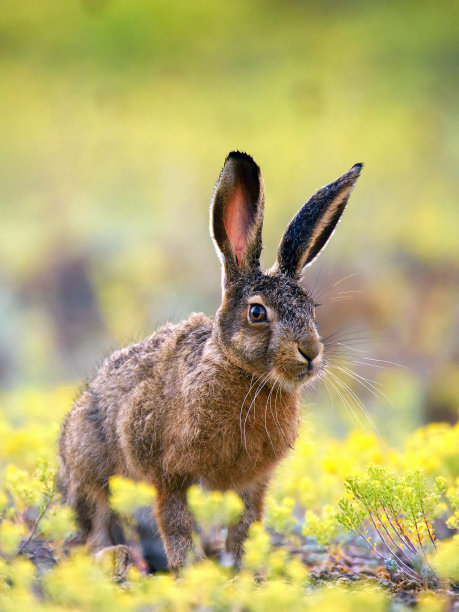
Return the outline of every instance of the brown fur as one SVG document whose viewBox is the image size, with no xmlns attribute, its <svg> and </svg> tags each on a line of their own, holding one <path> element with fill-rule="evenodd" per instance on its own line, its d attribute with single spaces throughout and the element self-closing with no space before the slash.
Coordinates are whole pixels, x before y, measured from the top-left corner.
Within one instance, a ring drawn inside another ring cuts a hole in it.
<svg viewBox="0 0 459 612">
<path fill-rule="evenodd" d="M 245 510 L 239 522 L 229 527 L 226 548 L 233 555 L 236 566 L 240 564 L 244 541 L 250 524 L 261 517 L 265 490 L 276 465 L 294 444 L 297 434 L 301 385 L 321 372 L 323 348 L 315 325 L 312 299 L 296 282 L 297 269 L 291 275 L 278 270 L 266 275 L 259 268 L 263 211 L 263 184 L 258 167 L 249 156 L 235 152 L 228 157 L 216 187 L 212 206 L 213 236 L 222 258 L 224 293 L 214 322 L 203 314 L 192 314 L 189 319 L 176 325 L 167 325 L 142 342 L 116 352 L 104 362 L 96 377 L 75 403 L 63 424 L 60 442 L 60 486 L 67 502 L 74 507 L 82 535 L 96 549 L 122 542 L 122 534 L 115 516 L 110 512 L 108 483 L 110 476 L 117 474 L 151 483 L 157 488 L 156 517 L 171 569 L 177 571 L 192 553 L 192 518 L 186 503 L 186 490 L 194 482 L 215 490 L 236 489 L 244 502 Z M 231 221 L 238 243 L 233 245 L 225 227 L 225 207 L 235 202 L 242 218 Z M 248 313 L 252 303 L 263 305 L 268 313 L 268 322 L 253 323 Z M 299 260 L 315 246 L 306 242 L 303 249 L 295 246 Z M 316 223 L 321 224 L 328 213 L 330 203 Z"/>
</svg>

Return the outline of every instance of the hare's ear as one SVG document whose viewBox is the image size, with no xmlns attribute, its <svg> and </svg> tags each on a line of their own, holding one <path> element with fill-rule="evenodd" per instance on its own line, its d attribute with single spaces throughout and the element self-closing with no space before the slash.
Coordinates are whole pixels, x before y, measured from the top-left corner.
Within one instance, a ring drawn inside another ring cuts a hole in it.
<svg viewBox="0 0 459 612">
<path fill-rule="evenodd" d="M 210 212 L 210 231 L 223 266 L 223 282 L 224 286 L 230 283 L 239 275 L 249 272 L 259 266 L 259 262 L 262 246 L 262 240 L 261 235 L 262 229 L 264 202 L 264 193 L 263 182 L 259 168 L 252 158 L 248 154 L 237 152 L 230 152 L 226 160 L 214 190 Z"/>
<path fill-rule="evenodd" d="M 363 165 L 359 163 L 355 165 L 337 180 L 317 191 L 302 207 L 290 223 L 279 245 L 277 260 L 274 268 L 290 276 L 295 277 L 300 275 L 304 267 L 310 264 L 319 254 L 329 240 L 348 202 L 355 183 L 361 171 Z"/>
</svg>

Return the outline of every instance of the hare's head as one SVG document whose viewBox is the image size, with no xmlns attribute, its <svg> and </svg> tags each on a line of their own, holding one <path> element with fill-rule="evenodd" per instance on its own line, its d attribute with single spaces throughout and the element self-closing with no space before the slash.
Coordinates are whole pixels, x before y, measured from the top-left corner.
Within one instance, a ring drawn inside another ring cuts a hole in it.
<svg viewBox="0 0 459 612">
<path fill-rule="evenodd" d="M 299 284 L 304 267 L 314 261 L 331 236 L 345 208 L 362 167 L 358 163 L 337 180 L 316 192 L 296 214 L 281 239 L 275 264 L 269 271 L 263 272 L 260 267 L 264 197 L 263 182 L 259 168 L 250 156 L 239 152 L 231 152 L 227 158 L 214 190 L 211 207 L 210 229 L 222 266 L 223 300 L 216 317 L 215 332 L 223 351 L 232 362 L 251 374 L 270 378 L 291 389 L 309 380 L 322 370 L 323 349 L 316 323 L 314 302 L 308 292 Z"/>
</svg>

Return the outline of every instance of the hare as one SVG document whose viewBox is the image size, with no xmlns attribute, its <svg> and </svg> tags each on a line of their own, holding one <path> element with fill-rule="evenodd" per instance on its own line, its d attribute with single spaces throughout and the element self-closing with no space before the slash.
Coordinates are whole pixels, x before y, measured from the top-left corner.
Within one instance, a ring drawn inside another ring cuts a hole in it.
<svg viewBox="0 0 459 612">
<path fill-rule="evenodd" d="M 317 330 L 313 299 L 299 284 L 303 268 L 314 260 L 329 240 L 346 206 L 363 164 L 357 164 L 334 182 L 316 192 L 296 214 L 282 238 L 274 266 L 265 273 L 260 267 L 264 197 L 263 181 L 258 165 L 246 153 L 230 152 L 215 186 L 210 211 L 210 232 L 222 266 L 222 301 L 214 320 L 199 312 L 177 325 L 167 324 L 142 342 L 117 351 L 107 358 L 94 379 L 74 404 L 61 427 L 59 485 L 66 501 L 73 507 L 83 537 L 96 551 L 121 542 L 121 531 L 109 507 L 109 478 L 115 473 L 156 486 L 155 514 L 171 571 L 177 572 L 192 554 L 192 518 L 186 502 L 186 489 L 195 482 L 211 490 L 236 490 L 246 507 L 239 521 L 229 526 L 225 548 L 239 568 L 249 524 L 261 518 L 265 492 L 274 468 L 293 445 L 297 437 L 301 387 L 320 375 L 324 365 L 323 345 Z"/>
</svg>

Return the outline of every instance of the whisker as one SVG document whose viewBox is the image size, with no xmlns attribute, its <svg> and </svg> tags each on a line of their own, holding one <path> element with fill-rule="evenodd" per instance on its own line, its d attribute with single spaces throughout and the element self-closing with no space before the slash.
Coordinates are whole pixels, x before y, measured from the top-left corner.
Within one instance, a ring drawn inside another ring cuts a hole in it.
<svg viewBox="0 0 459 612">
<path fill-rule="evenodd" d="M 255 374 L 252 374 L 251 381 L 248 392 L 246 394 L 242 403 L 240 410 L 240 414 L 239 419 L 240 427 L 241 441 L 242 439 L 242 434 L 243 436 L 242 429 L 242 413 L 245 402 L 252 389 L 252 388 L 257 382 L 260 378 L 258 376 L 254 384 L 253 381 Z"/>
<path fill-rule="evenodd" d="M 324 265 L 323 263 L 322 263 L 318 271 L 314 282 L 313 287 L 310 292 L 311 296 L 313 296 L 315 295 L 315 291 L 320 274 L 321 275 Z M 314 302 L 318 300 L 314 298 Z"/>
<path fill-rule="evenodd" d="M 408 366 L 403 365 L 396 362 L 385 360 L 378 359 L 367 357 L 361 357 L 369 361 L 373 361 L 381 363 L 384 363 L 397 366 L 397 367 L 401 367 L 407 369 L 408 369 Z M 367 364 L 370 365 L 372 364 Z"/>
<path fill-rule="evenodd" d="M 339 346 L 343 348 L 357 352 L 364 353 L 368 352 L 368 350 L 367 349 L 357 348 L 354 346 L 349 346 L 349 344 L 345 344 L 341 342 L 337 342 L 337 346 Z"/>
<path fill-rule="evenodd" d="M 332 406 L 332 412 L 334 412 L 334 401 L 333 396 L 327 383 L 327 380 L 325 374 L 322 378 L 323 381 L 325 385 L 325 387 L 329 395 L 331 402 Z"/>
<path fill-rule="evenodd" d="M 366 418 L 379 437 L 379 433 L 376 426 L 369 415 L 360 399 L 356 394 L 341 378 L 336 375 L 333 375 L 336 383 L 349 400 L 350 401 L 354 400 L 357 407 L 361 410 L 363 414 Z"/>
<path fill-rule="evenodd" d="M 377 427 L 371 418 L 364 406 L 363 403 L 353 390 L 347 384 L 347 383 L 337 376 L 333 374 L 333 376 L 337 384 L 339 384 L 342 390 L 346 392 L 348 396 L 354 400 L 373 428 L 378 437 L 382 440 L 380 433 Z"/>
<path fill-rule="evenodd" d="M 330 302 L 338 303 L 345 302 L 349 302 L 353 300 L 354 298 L 354 296 L 341 296 L 337 297 L 334 297 L 330 298 Z"/>
<path fill-rule="evenodd" d="M 277 454 L 275 449 L 270 435 L 267 426 L 267 412 L 268 400 L 271 408 L 271 396 L 275 387 L 275 383 L 274 383 L 269 392 L 268 397 L 265 404 L 265 413 L 264 422 L 265 430 L 268 436 L 271 445 L 275 455 L 277 458 Z"/>
<path fill-rule="evenodd" d="M 340 367 L 348 370 L 346 373 L 349 375 L 354 374 L 358 377 L 363 379 L 366 382 L 377 387 L 381 387 L 382 383 L 360 375 L 356 372 L 349 368 L 345 368 L 346 365 L 350 366 L 353 365 L 359 365 L 375 367 L 384 369 L 383 366 L 379 366 L 370 364 L 366 364 L 365 362 L 360 362 L 352 361 L 345 359 L 340 359 L 338 363 L 333 363 L 332 361 L 328 361 L 330 366 L 336 368 Z"/>
<path fill-rule="evenodd" d="M 355 350 L 355 347 L 365 347 L 365 345 L 368 345 L 369 341 L 375 338 L 361 336 L 363 337 L 356 337 L 345 339 L 334 340 L 332 343 L 328 341 L 324 343 L 325 348 L 330 349 L 334 347 L 345 348 L 349 348 L 351 345 Z M 345 345 L 343 344 L 343 340 L 349 344 Z M 363 352 L 367 352 L 365 349 Z"/>
<path fill-rule="evenodd" d="M 352 301 L 357 295 L 362 293 L 363 292 L 358 290 L 352 291 L 346 291 L 340 292 L 339 291 L 337 295 L 330 298 L 330 302 L 337 302 Z"/>
<path fill-rule="evenodd" d="M 377 386 L 375 386 L 374 382 L 352 371 L 348 368 L 337 366 L 330 366 L 338 369 L 352 378 L 359 383 L 371 393 L 379 399 L 385 399 L 393 407 L 393 403 Z"/>
<path fill-rule="evenodd" d="M 346 335 L 342 335 L 323 338 L 322 341 L 324 345 L 331 348 L 335 346 L 340 347 L 345 347 L 350 344 L 351 345 L 364 342 L 368 342 L 371 340 L 377 339 L 376 337 L 364 334 L 359 335 L 358 332 L 353 332 Z"/>
<path fill-rule="evenodd" d="M 348 402 L 343 396 L 341 390 L 337 387 L 335 382 L 331 379 L 332 375 L 331 371 L 327 371 L 327 382 L 341 400 L 349 415 L 354 419 L 365 429 L 365 426 L 361 423 L 356 414 Z"/>
<path fill-rule="evenodd" d="M 365 365 L 373 367 L 383 367 L 375 365 L 381 363 L 398 367 L 409 369 L 408 366 L 395 362 L 381 359 L 373 358 L 361 354 L 355 357 L 365 361 L 360 365 Z M 349 356 L 343 349 L 347 349 L 354 352 L 362 353 L 366 353 L 367 351 L 339 343 L 336 343 L 336 346 L 331 345 L 330 349 L 327 346 L 327 353 L 329 356 L 332 352 L 335 354 L 339 354 L 336 352 L 342 350 L 342 355 Z M 366 363 L 368 362 L 375 362 L 373 363 Z"/>
<path fill-rule="evenodd" d="M 359 275 L 359 273 L 354 273 L 349 275 L 348 275 L 333 284 L 332 287 L 336 287 L 337 286 L 346 280 L 347 280 L 350 278 L 351 278 L 355 277 Z"/>
<path fill-rule="evenodd" d="M 341 400 L 348 411 L 348 413 L 354 417 L 354 418 L 360 425 L 366 432 L 367 430 L 366 426 L 362 422 L 354 410 L 349 401 L 344 395 L 343 393 L 337 385 L 335 381 L 329 379 L 328 382 L 332 388 L 337 394 Z M 328 375 L 334 379 L 336 378 L 331 371 L 327 371 Z"/>
<path fill-rule="evenodd" d="M 348 275 L 332 284 L 327 283 L 327 284 L 322 287 L 320 291 L 315 297 L 315 299 L 319 299 L 324 295 L 325 295 L 334 288 L 336 287 L 346 280 L 353 277 L 358 276 L 359 273 L 353 273 L 355 274 Z"/>
<path fill-rule="evenodd" d="M 323 338 L 322 337 L 322 341 L 325 341 L 331 339 L 331 338 L 344 337 L 348 335 L 359 334 L 368 331 L 368 328 L 358 327 L 360 328 L 346 328 L 337 330 L 334 332 Z"/>
<path fill-rule="evenodd" d="M 257 388 L 251 403 L 248 408 L 244 422 L 244 427 L 243 431 L 244 435 L 244 446 L 247 453 L 250 456 L 247 449 L 246 430 L 246 426 L 247 420 L 251 410 L 251 408 L 255 401 L 258 395 L 268 380 L 270 376 L 270 372 L 268 372 L 263 374 L 260 378 L 262 381 Z"/>
<path fill-rule="evenodd" d="M 382 384 L 369 378 L 367 378 L 359 374 L 353 370 L 342 365 L 339 367 L 342 367 L 344 371 L 345 370 L 347 374 L 351 375 L 355 375 L 358 379 L 360 379 L 370 385 L 376 391 L 380 391 L 376 388 Z"/>
<path fill-rule="evenodd" d="M 384 366 L 375 364 L 367 363 L 363 361 L 357 361 L 343 360 L 345 364 L 346 363 L 352 365 L 358 365 L 372 367 L 380 369 L 386 369 L 386 367 Z M 374 383 L 377 384 L 381 384 L 379 383 Z"/>
<path fill-rule="evenodd" d="M 274 417 L 276 424 L 284 439 L 284 442 L 288 442 L 287 441 L 284 431 L 279 422 L 277 412 L 277 400 L 279 395 L 282 396 L 282 390 L 280 382 L 280 374 L 276 379 L 278 383 L 278 388 L 276 392 L 275 398 L 274 411 Z"/>
</svg>

